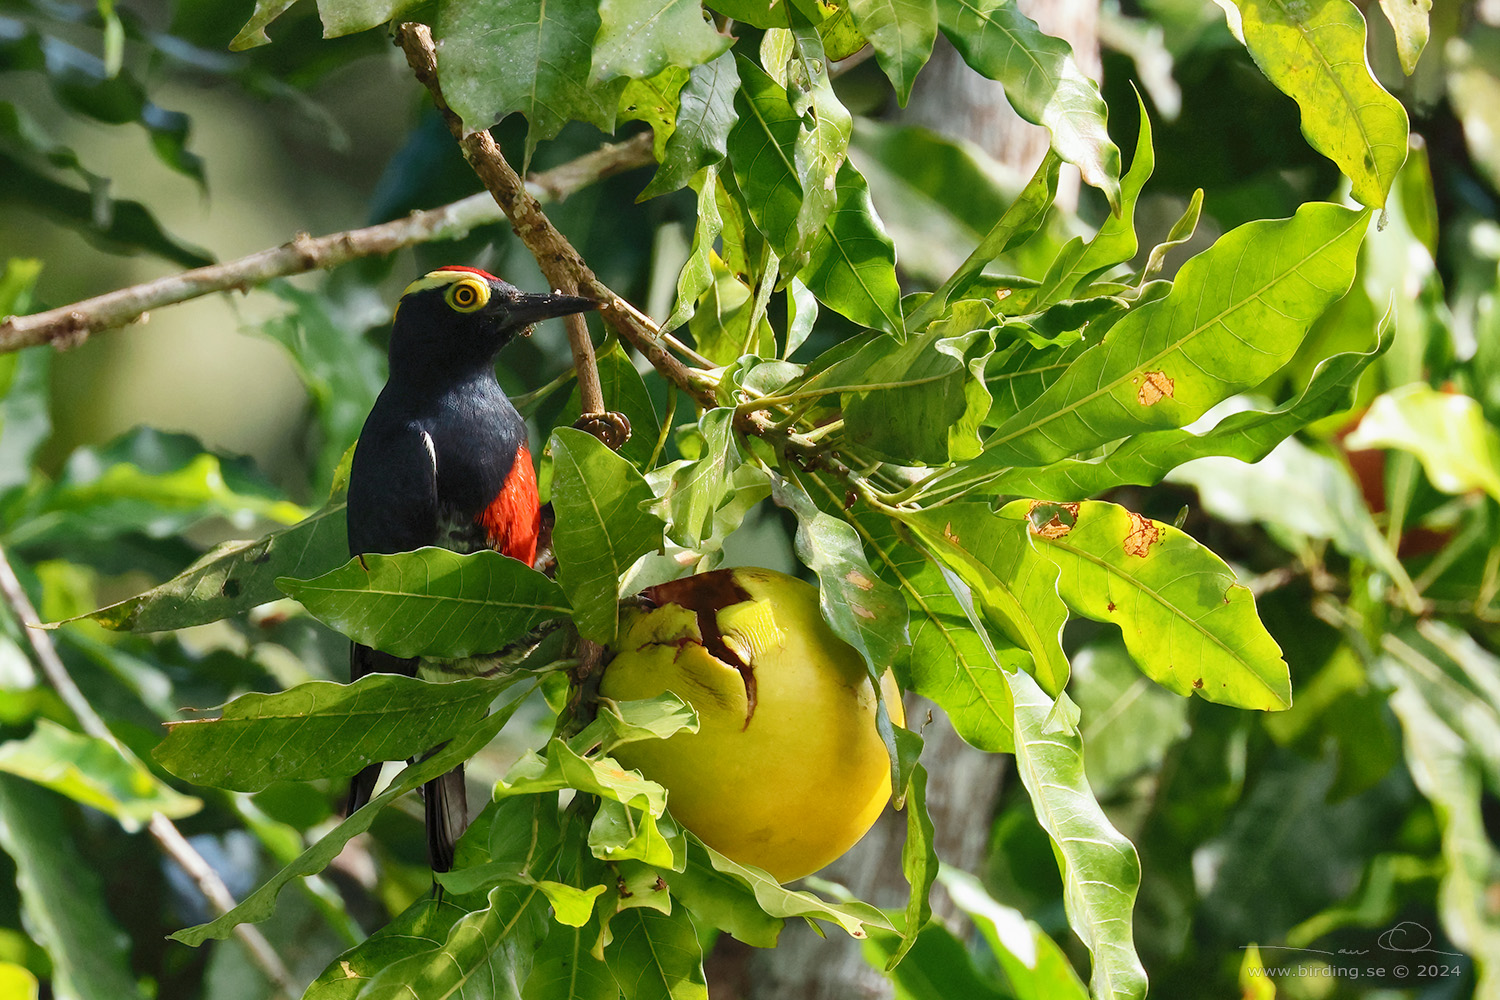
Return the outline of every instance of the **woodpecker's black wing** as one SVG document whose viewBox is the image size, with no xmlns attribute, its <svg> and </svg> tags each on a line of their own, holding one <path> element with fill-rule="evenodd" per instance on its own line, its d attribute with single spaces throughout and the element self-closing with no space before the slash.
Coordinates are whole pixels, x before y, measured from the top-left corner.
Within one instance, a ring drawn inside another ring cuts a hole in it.
<svg viewBox="0 0 1500 1000">
<path fill-rule="evenodd" d="M 439 532 L 436 450 L 430 435 L 416 422 L 387 419 L 384 409 L 378 401 L 358 441 L 352 465 L 347 512 L 350 555 L 403 552 L 437 543 Z M 461 766 L 424 786 L 430 859 L 435 870 L 448 870 L 452 866 L 454 843 L 467 822 L 467 807 Z M 419 659 L 396 657 L 361 644 L 351 643 L 350 670 L 351 682 L 373 672 L 417 675 Z M 381 762 L 364 767 L 350 782 L 347 814 L 368 803 L 381 773 Z"/>
</svg>

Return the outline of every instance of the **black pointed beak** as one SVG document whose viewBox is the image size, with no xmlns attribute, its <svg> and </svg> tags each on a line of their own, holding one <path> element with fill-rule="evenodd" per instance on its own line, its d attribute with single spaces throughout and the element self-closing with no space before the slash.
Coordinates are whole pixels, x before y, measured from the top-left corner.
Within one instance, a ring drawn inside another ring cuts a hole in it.
<svg viewBox="0 0 1500 1000">
<path fill-rule="evenodd" d="M 506 317 L 506 325 L 523 331 L 535 323 L 546 319 L 570 315 L 596 309 L 600 306 L 595 300 L 571 295 L 540 293 L 521 293 L 500 303 Z"/>
</svg>

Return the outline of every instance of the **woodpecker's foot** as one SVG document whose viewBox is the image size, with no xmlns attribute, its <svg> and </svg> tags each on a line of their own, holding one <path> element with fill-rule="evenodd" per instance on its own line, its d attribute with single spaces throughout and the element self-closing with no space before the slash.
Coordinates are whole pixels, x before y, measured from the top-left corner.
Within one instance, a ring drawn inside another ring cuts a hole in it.
<svg viewBox="0 0 1500 1000">
<path fill-rule="evenodd" d="M 632 432 L 628 418 L 622 413 L 613 411 L 600 414 L 587 414 L 581 417 L 575 422 L 574 427 L 593 435 L 613 450 L 617 450 L 630 439 Z"/>
</svg>

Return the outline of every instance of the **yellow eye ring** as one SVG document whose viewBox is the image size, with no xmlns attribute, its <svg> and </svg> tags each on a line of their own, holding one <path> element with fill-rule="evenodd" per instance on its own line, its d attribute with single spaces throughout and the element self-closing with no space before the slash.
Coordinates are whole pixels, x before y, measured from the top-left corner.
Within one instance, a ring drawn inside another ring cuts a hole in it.
<svg viewBox="0 0 1500 1000">
<path fill-rule="evenodd" d="M 484 307 L 488 300 L 490 291 L 487 283 L 471 278 L 464 278 L 452 284 L 445 295 L 446 303 L 456 311 L 463 313 L 472 313 Z"/>
</svg>

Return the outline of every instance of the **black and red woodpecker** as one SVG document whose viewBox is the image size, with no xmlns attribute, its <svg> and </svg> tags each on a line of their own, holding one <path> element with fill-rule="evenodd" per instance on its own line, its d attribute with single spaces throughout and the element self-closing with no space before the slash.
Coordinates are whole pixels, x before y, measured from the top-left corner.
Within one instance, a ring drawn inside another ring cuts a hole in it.
<svg viewBox="0 0 1500 1000">
<path fill-rule="evenodd" d="M 525 424 L 496 380 L 495 361 L 501 349 L 537 321 L 597 308 L 595 301 L 567 295 L 526 293 L 484 271 L 451 265 L 430 272 L 407 287 L 397 307 L 390 340 L 388 380 L 366 420 L 353 457 L 347 507 L 350 555 L 404 552 L 430 545 L 467 553 L 487 547 L 531 565 L 535 558 L 540 520 L 536 475 L 528 448 Z M 451 869 L 455 842 L 468 824 L 462 767 L 429 782 L 424 788 L 429 858 L 434 871 Z M 359 644 L 351 644 L 351 681 L 373 672 L 418 674 L 419 659 L 396 657 Z M 349 812 L 368 802 L 381 771 L 378 763 L 365 768 L 350 783 Z"/>
</svg>

